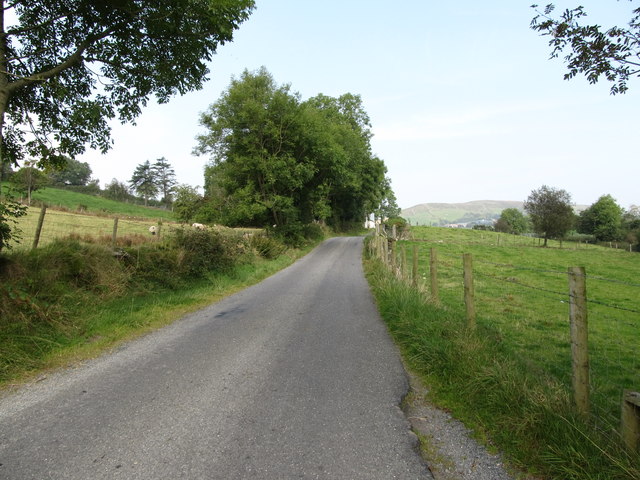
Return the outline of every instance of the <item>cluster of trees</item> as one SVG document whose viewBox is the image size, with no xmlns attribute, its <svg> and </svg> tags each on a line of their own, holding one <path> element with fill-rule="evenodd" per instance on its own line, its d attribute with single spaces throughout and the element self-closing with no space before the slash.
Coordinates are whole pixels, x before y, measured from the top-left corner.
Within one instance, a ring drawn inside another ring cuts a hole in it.
<svg viewBox="0 0 640 480">
<path fill-rule="evenodd" d="M 37 167 L 35 161 L 27 161 L 24 166 L 14 172 L 9 169 L 6 173 L 6 177 L 16 191 L 23 193 L 27 200 L 27 204 L 31 205 L 31 194 L 36 191 L 48 186 L 56 188 L 65 188 L 84 193 L 104 196 L 111 199 L 121 201 L 136 201 L 135 193 L 148 205 L 150 201 L 160 196 L 159 205 L 168 206 L 172 204 L 174 192 L 177 184 L 175 171 L 166 159 L 162 157 L 152 164 L 148 160 L 137 166 L 130 180 L 129 185 L 114 179 L 101 191 L 98 179 L 91 178 L 92 170 L 88 163 L 65 157 L 65 163 L 43 169 Z"/>
<path fill-rule="evenodd" d="M 528 216 L 516 208 L 504 209 L 495 225 L 495 230 L 506 233 L 521 234 L 532 231 L 544 238 L 546 247 L 548 239 L 563 239 L 571 231 L 590 236 L 596 241 L 626 241 L 632 244 L 638 244 L 640 237 L 640 207 L 633 206 L 627 211 L 620 207 L 611 195 L 603 195 L 594 203 L 585 210 L 576 215 L 573 208 L 570 194 L 564 190 L 550 187 L 544 185 L 539 189 L 532 191 L 524 204 L 524 210 Z"/>
<path fill-rule="evenodd" d="M 174 191 L 177 184 L 175 172 L 166 159 L 163 157 L 158 159 L 152 165 L 149 160 L 137 166 L 129 182 L 133 190 L 144 199 L 145 207 L 150 199 L 161 195 L 161 203 L 168 206 L 172 204 Z"/>
<path fill-rule="evenodd" d="M 399 213 L 383 161 L 372 154 L 370 143 L 372 135 L 370 121 L 359 96 L 348 93 L 337 98 L 321 95 L 302 101 L 299 94 L 291 91 L 290 85 L 278 85 L 266 68 L 254 72 L 244 71 L 240 78 L 234 78 L 225 93 L 201 115 L 201 124 L 207 131 L 197 137 L 196 153 L 210 156 L 211 160 L 205 170 L 205 195 L 199 199 L 190 188 L 179 188 L 174 209 L 184 222 L 193 220 L 237 226 L 261 226 L 274 225 L 285 231 L 313 222 L 323 222 L 339 228 L 356 222 L 362 223 L 368 214 L 391 217 Z"/>
</svg>

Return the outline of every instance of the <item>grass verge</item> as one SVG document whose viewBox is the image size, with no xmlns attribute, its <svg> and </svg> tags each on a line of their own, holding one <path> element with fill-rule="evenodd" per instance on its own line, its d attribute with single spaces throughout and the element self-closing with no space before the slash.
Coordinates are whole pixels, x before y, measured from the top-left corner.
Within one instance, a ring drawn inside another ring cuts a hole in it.
<svg viewBox="0 0 640 480">
<path fill-rule="evenodd" d="M 540 371 L 535 370 L 502 342 L 500 333 L 488 325 L 480 325 L 475 332 L 467 331 L 465 318 L 458 312 L 441 308 L 429 303 L 420 292 L 398 281 L 375 260 L 365 260 L 365 269 L 381 314 L 408 364 L 429 387 L 429 401 L 441 408 L 446 409 L 472 429 L 480 440 L 501 450 L 516 468 L 544 478 L 575 480 L 627 480 L 640 478 L 640 463 L 638 455 L 630 454 L 595 426 L 575 413 L 570 396 L 564 385 Z"/>
</svg>

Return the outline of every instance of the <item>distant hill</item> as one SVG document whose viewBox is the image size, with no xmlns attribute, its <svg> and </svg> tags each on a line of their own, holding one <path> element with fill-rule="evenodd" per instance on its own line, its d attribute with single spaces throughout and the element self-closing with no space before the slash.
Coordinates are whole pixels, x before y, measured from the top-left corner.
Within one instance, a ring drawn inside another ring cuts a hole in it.
<svg viewBox="0 0 640 480">
<path fill-rule="evenodd" d="M 523 201 L 517 201 L 479 200 L 463 203 L 427 203 L 421 204 L 402 210 L 401 215 L 414 225 L 436 225 L 472 223 L 481 224 L 493 223 L 493 219 L 498 219 L 503 210 L 507 208 L 516 208 L 523 211 Z"/>
</svg>

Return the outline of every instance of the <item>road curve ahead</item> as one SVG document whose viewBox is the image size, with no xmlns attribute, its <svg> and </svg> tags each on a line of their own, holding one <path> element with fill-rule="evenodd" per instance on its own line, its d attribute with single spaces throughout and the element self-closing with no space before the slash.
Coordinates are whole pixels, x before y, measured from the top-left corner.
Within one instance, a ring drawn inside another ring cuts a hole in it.
<svg viewBox="0 0 640 480">
<path fill-rule="evenodd" d="M 362 238 L 332 238 L 287 269 L 258 284 L 77 369 L 57 374 L 0 400 L 0 479 L 283 479 L 415 479 L 432 478 L 414 448 L 414 441 L 398 405 L 408 385 L 397 353 L 376 310 L 361 268 Z"/>
</svg>

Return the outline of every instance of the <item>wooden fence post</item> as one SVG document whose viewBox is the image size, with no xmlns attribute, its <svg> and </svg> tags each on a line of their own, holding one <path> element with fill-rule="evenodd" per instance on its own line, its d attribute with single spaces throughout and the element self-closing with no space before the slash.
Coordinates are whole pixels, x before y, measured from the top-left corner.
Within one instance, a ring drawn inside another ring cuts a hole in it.
<svg viewBox="0 0 640 480">
<path fill-rule="evenodd" d="M 407 259 L 406 248 L 403 246 L 401 250 L 401 262 L 400 271 L 401 279 L 403 283 L 406 281 L 407 277 Z"/>
<path fill-rule="evenodd" d="M 430 285 L 431 299 L 433 303 L 438 304 L 440 303 L 439 294 L 437 272 L 437 250 L 433 246 L 430 250 Z"/>
<path fill-rule="evenodd" d="M 473 268 L 472 255 L 468 253 L 463 255 L 463 263 L 464 271 L 463 275 L 464 279 L 464 299 L 466 307 L 467 319 L 467 326 L 471 329 L 475 329 L 476 323 L 476 316 L 474 300 Z"/>
<path fill-rule="evenodd" d="M 625 445 L 631 452 L 637 452 L 640 446 L 640 393 L 625 390 L 623 396 L 622 407 L 621 430 L 622 438 Z"/>
<path fill-rule="evenodd" d="M 414 243 L 413 248 L 413 255 L 412 259 L 413 263 L 412 274 L 412 283 L 414 288 L 417 288 L 418 284 L 418 247 Z"/>
<path fill-rule="evenodd" d="M 396 255 L 396 243 L 394 239 L 392 239 L 390 243 L 391 243 L 390 254 L 390 262 L 389 264 L 391 268 L 391 270 L 395 275 L 396 271 L 397 258 Z"/>
<path fill-rule="evenodd" d="M 576 406 L 579 413 L 586 416 L 589 412 L 589 392 L 590 388 L 589 379 L 588 338 L 588 330 L 586 296 L 586 276 L 584 267 L 569 267 L 569 295 L 572 362 L 572 381 Z"/>
<path fill-rule="evenodd" d="M 41 234 L 42 229 L 45 216 L 47 207 L 46 204 L 43 204 L 40 213 L 35 233 L 32 249 L 36 249 L 38 245 Z"/>
<path fill-rule="evenodd" d="M 114 248 L 116 244 L 118 225 L 118 217 L 115 217 L 114 220 L 112 235 L 112 245 Z"/>
</svg>

